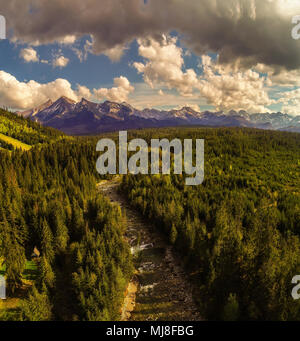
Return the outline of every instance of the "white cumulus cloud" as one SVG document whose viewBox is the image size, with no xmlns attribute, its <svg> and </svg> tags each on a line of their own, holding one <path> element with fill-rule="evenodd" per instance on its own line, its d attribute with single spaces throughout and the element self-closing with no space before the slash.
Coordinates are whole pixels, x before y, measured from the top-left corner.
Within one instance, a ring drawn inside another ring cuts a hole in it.
<svg viewBox="0 0 300 341">
<path fill-rule="evenodd" d="M 125 77 L 122 76 L 114 79 L 114 83 L 115 85 L 113 88 L 109 89 L 106 88 L 96 89 L 93 90 L 93 95 L 99 100 L 104 98 L 109 100 L 111 101 L 122 102 L 126 102 L 128 99 L 129 94 L 130 94 L 134 91 L 134 87 L 130 84 L 129 80 Z"/>
<path fill-rule="evenodd" d="M 27 47 L 29 48 L 25 48 L 20 51 L 20 56 L 26 63 L 35 62 L 39 62 L 39 58 L 36 50 L 35 50 L 31 47 Z"/>
<path fill-rule="evenodd" d="M 152 88 L 163 86 L 169 89 L 176 89 L 181 96 L 188 97 L 193 97 L 196 93 L 199 98 L 205 98 L 208 104 L 213 105 L 216 110 L 230 111 L 231 110 L 246 110 L 250 112 L 265 112 L 270 110 L 266 107 L 274 102 L 269 97 L 266 87 L 268 83 L 267 77 L 261 77 L 259 73 L 250 69 L 239 71 L 234 70 L 233 66 L 227 65 L 226 67 L 219 64 L 206 55 L 202 56 L 201 73 L 197 74 L 195 70 L 191 69 L 185 70 L 183 49 L 177 45 L 177 38 L 162 36 L 161 40 L 151 38 L 138 41 L 139 45 L 139 53 L 145 60 L 145 62 L 135 62 L 133 65 L 139 73 L 143 74 L 144 81 Z"/>
<path fill-rule="evenodd" d="M 50 99 L 55 100 L 61 96 L 65 96 L 75 100 L 77 99 L 76 93 L 72 90 L 71 85 L 66 79 L 56 79 L 55 81 L 43 84 L 37 82 L 33 80 L 26 82 L 20 82 L 12 75 L 4 71 L 0 71 L 0 102 L 4 105 L 12 108 L 21 109 L 27 109 L 32 108 Z"/>
<path fill-rule="evenodd" d="M 120 102 L 128 100 L 128 95 L 134 91 L 134 87 L 130 83 L 127 78 L 123 77 L 115 78 L 115 87 L 111 88 L 106 88 L 94 89 L 91 91 L 86 86 L 80 85 L 74 90 L 70 82 L 65 79 L 57 79 L 51 82 L 42 84 L 33 80 L 26 82 L 22 82 L 18 80 L 12 75 L 4 71 L 0 71 L 0 103 L 5 106 L 15 109 L 30 109 L 37 106 L 50 99 L 54 101 L 60 97 L 65 96 L 73 100 L 78 101 L 83 97 L 89 100 L 94 100 L 99 101 L 105 99 Z"/>
<path fill-rule="evenodd" d="M 251 113 L 254 112 L 266 112 L 270 111 L 267 107 L 275 102 L 270 98 L 266 88 L 267 80 L 265 77 L 261 77 L 259 73 L 249 69 L 245 71 L 234 71 L 229 67 L 220 66 L 213 62 L 209 56 L 203 56 L 202 59 L 203 74 L 201 77 L 198 88 L 202 96 L 206 98 L 209 104 L 212 104 L 217 110 L 230 111 L 231 109 L 236 110 L 245 110 Z"/>
<path fill-rule="evenodd" d="M 67 66 L 69 64 L 70 60 L 67 58 L 63 56 L 58 56 L 60 57 L 56 57 L 53 61 L 52 66 L 53 64 L 53 67 L 63 68 Z"/>
<path fill-rule="evenodd" d="M 292 115 L 300 115 L 300 90 L 299 88 L 294 90 L 284 92 L 279 94 L 282 96 L 278 99 L 278 103 L 282 103 L 282 112 Z"/>
<path fill-rule="evenodd" d="M 102 53 L 105 55 L 113 62 L 119 62 L 121 59 L 124 53 L 124 52 L 127 48 L 127 47 L 122 45 L 118 45 L 114 47 L 106 50 Z"/>
<path fill-rule="evenodd" d="M 198 81 L 197 76 L 194 70 L 188 69 L 184 73 L 182 69 L 184 64 L 183 51 L 180 47 L 176 46 L 177 38 L 163 35 L 161 41 L 155 40 L 151 38 L 138 41 L 139 45 L 139 54 L 148 61 L 144 63 L 135 62 L 133 65 L 139 73 L 143 73 L 144 81 L 152 87 L 162 84 L 170 89 L 176 88 L 182 96 L 191 96 L 193 92 L 193 88 L 197 85 Z"/>
</svg>

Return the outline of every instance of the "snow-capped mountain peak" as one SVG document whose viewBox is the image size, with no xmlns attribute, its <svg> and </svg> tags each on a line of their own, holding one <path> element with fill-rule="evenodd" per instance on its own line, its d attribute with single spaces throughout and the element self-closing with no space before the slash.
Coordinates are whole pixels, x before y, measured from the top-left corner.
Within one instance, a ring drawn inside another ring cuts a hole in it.
<svg viewBox="0 0 300 341">
<path fill-rule="evenodd" d="M 124 102 L 120 103 L 106 101 L 103 103 L 95 103 L 83 98 L 78 103 L 64 96 L 53 102 L 50 100 L 38 107 L 18 114 L 28 117 L 45 125 L 60 129 L 71 134 L 81 134 L 96 133 L 121 129 L 128 129 L 152 127 L 177 126 L 184 125 L 200 125 L 222 127 L 230 127 L 229 126 L 296 131 L 300 131 L 300 116 L 296 117 L 281 113 L 264 113 L 250 114 L 243 110 L 237 111 L 232 110 L 227 113 L 206 111 L 200 113 L 189 107 L 185 107 L 168 111 L 164 110 L 150 109 L 139 110 Z"/>
</svg>

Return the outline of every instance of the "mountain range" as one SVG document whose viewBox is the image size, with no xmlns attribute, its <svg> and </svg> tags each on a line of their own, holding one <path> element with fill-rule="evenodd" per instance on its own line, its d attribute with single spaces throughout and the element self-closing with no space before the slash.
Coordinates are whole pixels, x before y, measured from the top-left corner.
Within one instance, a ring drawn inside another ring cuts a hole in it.
<svg viewBox="0 0 300 341">
<path fill-rule="evenodd" d="M 62 97 L 54 102 L 50 100 L 38 107 L 33 109 L 16 113 L 30 119 L 43 125 L 58 129 L 68 134 L 75 135 L 95 134 L 105 132 L 120 130 L 187 125 L 198 125 L 220 127 L 243 127 L 296 132 L 300 132 L 300 116 L 293 116 L 279 112 L 277 113 L 258 113 L 250 114 L 245 111 L 215 112 L 206 111 L 204 112 L 198 112 L 189 107 L 184 107 L 179 110 L 164 111 L 153 109 L 138 110 L 126 103 L 118 103 L 107 101 L 103 103 L 93 103 L 83 98 L 80 102 L 76 102 L 66 97 Z"/>
</svg>

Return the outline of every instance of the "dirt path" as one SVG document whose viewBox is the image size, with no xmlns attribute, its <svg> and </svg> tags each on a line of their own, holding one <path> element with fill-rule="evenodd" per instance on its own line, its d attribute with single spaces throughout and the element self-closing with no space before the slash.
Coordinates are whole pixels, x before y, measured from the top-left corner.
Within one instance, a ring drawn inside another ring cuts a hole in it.
<svg viewBox="0 0 300 341">
<path fill-rule="evenodd" d="M 117 180 L 103 182 L 99 184 L 99 189 L 114 203 L 121 207 L 127 218 L 127 230 L 126 237 L 131 247 L 133 255 L 134 253 L 136 273 L 133 280 L 129 285 L 122 311 L 122 320 L 147 321 L 193 321 L 202 320 L 192 297 L 192 289 L 188 281 L 179 261 L 173 253 L 171 248 L 153 225 L 142 218 L 140 214 L 129 205 L 125 197 L 118 193 L 119 180 Z"/>
</svg>

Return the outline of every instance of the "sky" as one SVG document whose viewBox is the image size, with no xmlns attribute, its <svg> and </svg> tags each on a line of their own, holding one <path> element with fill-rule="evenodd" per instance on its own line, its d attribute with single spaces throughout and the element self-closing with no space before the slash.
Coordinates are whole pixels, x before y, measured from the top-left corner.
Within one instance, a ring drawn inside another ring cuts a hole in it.
<svg viewBox="0 0 300 341">
<path fill-rule="evenodd" d="M 83 98 L 100 103 L 106 100 L 129 103 L 139 109 L 147 108 L 170 109 L 189 106 L 198 111 L 210 110 L 215 111 L 245 110 L 250 113 L 281 111 L 293 115 L 300 115 L 300 40 L 293 39 L 291 30 L 297 31 L 296 23 L 291 20 L 300 13 L 300 0 L 100 0 L 0 0 L 0 14 L 6 18 L 7 40 L 0 40 L 0 105 L 14 109 L 25 110 L 38 106 L 50 99 L 55 100 L 64 95 L 78 102 Z"/>
</svg>

